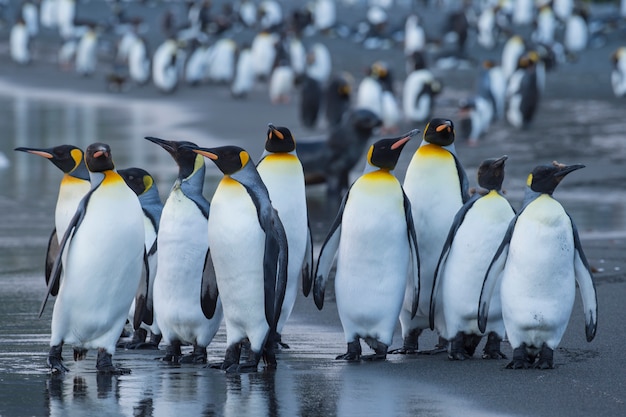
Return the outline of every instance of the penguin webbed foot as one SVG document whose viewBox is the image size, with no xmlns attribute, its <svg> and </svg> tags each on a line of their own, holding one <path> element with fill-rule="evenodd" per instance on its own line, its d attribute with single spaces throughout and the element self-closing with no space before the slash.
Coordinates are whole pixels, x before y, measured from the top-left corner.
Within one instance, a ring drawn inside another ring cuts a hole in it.
<svg viewBox="0 0 626 417">
<path fill-rule="evenodd" d="M 544 343 L 539 353 L 537 362 L 531 366 L 535 369 L 554 369 L 553 355 L 554 353 L 553 349 L 550 348 Z"/>
<path fill-rule="evenodd" d="M 247 361 L 240 363 L 233 364 L 226 368 L 226 373 L 248 373 L 257 372 L 258 368 L 258 364 L 260 361 L 262 354 L 258 352 L 251 350 L 250 355 Z M 263 356 L 264 360 L 268 361 L 267 368 L 274 369 L 276 366 L 276 361 L 274 356 L 273 358 L 273 365 L 271 364 L 272 358 L 266 358 L 266 353 L 264 352 Z"/>
<path fill-rule="evenodd" d="M 501 338 L 494 332 L 490 332 L 486 343 L 483 349 L 482 359 L 505 359 L 508 357 L 503 353 L 501 351 Z"/>
<path fill-rule="evenodd" d="M 359 361 L 361 357 L 361 350 L 360 341 L 358 340 L 347 343 L 347 351 L 345 354 L 339 355 L 335 358 L 336 360 L 355 361 Z"/>
<path fill-rule="evenodd" d="M 164 357 L 159 359 L 164 362 L 174 363 L 179 363 L 182 356 L 181 347 L 181 343 L 178 341 L 174 341 L 169 345 L 168 345 L 166 349 L 166 353 Z"/>
<path fill-rule="evenodd" d="M 70 370 L 63 363 L 63 359 L 61 355 L 62 351 L 62 344 L 51 347 L 49 353 L 47 361 L 48 366 L 53 374 L 64 374 Z"/>
<path fill-rule="evenodd" d="M 74 348 L 73 351 L 73 355 L 74 361 L 79 361 L 84 360 L 88 352 L 88 350 L 87 349 L 79 348 Z"/>
<path fill-rule="evenodd" d="M 149 342 L 146 342 L 147 334 L 147 330 L 140 328 L 133 333 L 132 341 L 118 343 L 117 346 L 118 348 L 122 348 L 126 350 L 154 350 L 158 349 L 158 340 L 155 345 L 153 338 L 154 339 L 156 335 L 152 335 Z M 160 342 L 160 336 L 159 339 Z"/>
<path fill-rule="evenodd" d="M 410 355 L 418 353 L 418 338 L 421 333 L 422 329 L 415 329 L 410 331 L 408 335 L 403 339 L 403 346 L 400 348 L 389 350 L 387 354 L 401 354 L 405 355 L 410 354 Z"/>
<path fill-rule="evenodd" d="M 131 373 L 131 369 L 113 365 L 112 360 L 112 354 L 108 353 L 103 349 L 99 349 L 97 358 L 96 367 L 98 374 L 105 375 L 118 375 L 129 374 Z"/>
<path fill-rule="evenodd" d="M 190 353 L 186 355 L 180 357 L 179 363 L 184 364 L 207 364 L 207 356 L 206 347 L 194 346 L 194 350 Z"/>
<path fill-rule="evenodd" d="M 224 358 L 224 362 L 216 362 L 208 364 L 207 367 L 213 369 L 217 369 L 226 371 L 235 365 L 239 365 L 240 358 L 242 349 L 242 345 L 247 344 L 244 342 L 238 342 L 240 343 L 235 343 L 227 347 Z"/>
<path fill-rule="evenodd" d="M 534 360 L 527 352 L 526 344 L 524 343 L 519 347 L 514 349 L 513 356 L 513 360 L 506 365 L 506 369 L 527 369 L 531 367 Z"/>
<path fill-rule="evenodd" d="M 361 359 L 365 361 L 373 361 L 386 360 L 387 350 L 388 352 L 388 346 L 385 344 L 376 340 L 370 339 L 366 339 L 366 343 L 376 352 L 374 354 L 364 355 L 361 356 Z"/>
</svg>

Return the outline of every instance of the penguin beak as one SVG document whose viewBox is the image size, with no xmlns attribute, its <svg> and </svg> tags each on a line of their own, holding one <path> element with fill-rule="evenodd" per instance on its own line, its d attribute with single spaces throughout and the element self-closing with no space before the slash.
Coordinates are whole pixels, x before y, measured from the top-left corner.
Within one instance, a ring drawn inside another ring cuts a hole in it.
<svg viewBox="0 0 626 417">
<path fill-rule="evenodd" d="M 209 151 L 203 149 L 197 148 L 199 149 L 192 149 L 195 153 L 199 154 L 212 160 L 218 160 L 218 155 Z"/>
<path fill-rule="evenodd" d="M 275 135 L 278 139 L 282 140 L 284 139 L 284 135 L 272 124 L 268 124 L 268 128 L 270 129 L 269 135 L 268 135 L 271 140 L 272 135 Z"/>
<path fill-rule="evenodd" d="M 436 127 L 436 132 L 440 132 L 446 129 L 449 131 L 451 130 L 450 122 L 449 121 L 445 121 L 444 123 Z"/>
<path fill-rule="evenodd" d="M 13 149 L 16 151 L 26 152 L 32 154 L 37 155 L 43 157 L 47 159 L 52 159 L 54 156 L 50 153 L 44 150 L 29 148 L 20 147 Z"/>
<path fill-rule="evenodd" d="M 103 156 L 108 157 L 108 153 L 106 151 L 102 150 L 97 150 L 93 155 L 94 158 L 99 158 Z"/>
<path fill-rule="evenodd" d="M 146 139 L 156 144 L 157 144 L 170 153 L 172 153 L 176 151 L 175 147 L 172 144 L 172 142 L 162 139 L 154 137 L 145 137 L 145 140 Z"/>
<path fill-rule="evenodd" d="M 409 132 L 400 138 L 395 142 L 391 145 L 391 150 L 395 150 L 405 145 L 411 138 L 415 136 L 420 132 L 419 129 L 414 129 Z"/>
<path fill-rule="evenodd" d="M 565 165 L 560 164 L 556 166 L 559 168 L 557 172 L 554 173 L 554 177 L 555 177 L 560 180 L 570 173 L 574 171 L 586 167 L 583 164 Z"/>
<path fill-rule="evenodd" d="M 504 164 L 504 162 L 508 159 L 508 155 L 503 155 L 503 156 L 499 158 L 496 161 L 495 160 L 493 165 L 496 167 L 498 167 Z"/>
</svg>

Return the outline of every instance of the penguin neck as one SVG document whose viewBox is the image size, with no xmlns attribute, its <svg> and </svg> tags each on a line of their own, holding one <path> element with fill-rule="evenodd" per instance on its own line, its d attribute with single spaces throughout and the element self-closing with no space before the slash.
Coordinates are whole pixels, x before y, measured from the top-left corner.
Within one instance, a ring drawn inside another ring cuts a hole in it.
<svg viewBox="0 0 626 417">
<path fill-rule="evenodd" d="M 89 172 L 85 164 L 81 163 L 75 168 L 66 175 L 82 180 L 89 180 L 90 176 Z"/>
<path fill-rule="evenodd" d="M 538 192 L 533 190 L 529 187 L 527 185 L 525 192 L 524 199 L 522 205 L 522 210 L 532 202 L 538 198 L 543 195 L 551 196 L 550 194 Z"/>
<path fill-rule="evenodd" d="M 393 174 L 392 170 L 380 168 L 372 165 L 370 163 L 366 163 L 364 170 L 362 175 L 364 175 L 372 173 L 378 173 L 383 174 L 394 175 Z"/>
<path fill-rule="evenodd" d="M 419 147 L 427 146 L 428 145 L 437 146 L 441 148 L 446 150 L 454 155 L 456 155 L 456 151 L 455 148 L 454 143 L 450 144 L 451 145 L 442 146 L 430 143 L 424 140 L 422 140 Z"/>
<path fill-rule="evenodd" d="M 100 172 L 89 172 L 91 187 L 91 189 L 95 189 L 105 182 L 110 182 L 114 181 L 119 180 L 123 181 L 122 177 L 113 170 L 108 170 Z"/>
</svg>

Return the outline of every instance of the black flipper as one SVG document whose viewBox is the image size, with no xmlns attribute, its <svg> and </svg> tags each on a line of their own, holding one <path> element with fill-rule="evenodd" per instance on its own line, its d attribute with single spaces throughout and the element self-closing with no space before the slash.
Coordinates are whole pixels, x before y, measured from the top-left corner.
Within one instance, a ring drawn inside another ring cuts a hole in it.
<svg viewBox="0 0 626 417">
<path fill-rule="evenodd" d="M 312 235 L 310 227 L 310 224 L 307 224 L 307 245 L 306 245 L 304 261 L 302 267 L 302 289 L 304 297 L 308 297 L 312 288 L 313 282 L 313 267 L 314 263 L 313 256 L 313 246 Z"/>
<path fill-rule="evenodd" d="M 418 305 L 421 288 L 420 287 L 420 271 L 421 267 L 420 264 L 419 251 L 414 224 L 410 201 L 403 190 L 405 218 L 407 226 L 407 230 L 411 259 L 411 271 L 409 276 L 412 281 L 413 291 L 413 297 L 411 311 L 411 320 L 415 317 L 418 309 Z"/>
<path fill-rule="evenodd" d="M 470 199 L 469 190 L 469 181 L 466 173 L 460 161 L 454 153 L 452 153 L 454 158 L 457 171 L 459 179 L 459 183 L 461 187 L 461 194 L 463 203 L 466 203 Z"/>
<path fill-rule="evenodd" d="M 217 284 L 216 277 L 212 260 L 210 249 L 206 252 L 205 262 L 201 284 L 201 307 L 204 314 L 207 319 L 212 319 L 216 311 L 219 294 Z"/>
<path fill-rule="evenodd" d="M 55 259 L 58 256 L 60 247 L 56 230 L 56 227 L 52 232 L 50 237 L 48 241 L 47 253 L 46 257 L 45 270 L 45 277 L 46 285 L 49 285 L 51 275 Z M 60 284 L 60 280 L 55 283 L 55 284 L 49 293 L 53 296 L 57 296 Z"/>
<path fill-rule="evenodd" d="M 597 296 L 594 282 L 592 272 L 582 248 L 577 229 L 571 217 L 570 218 L 573 234 L 575 250 L 575 277 L 582 299 L 585 317 L 585 329 L 587 342 L 591 342 L 594 338 L 597 330 L 597 319 L 598 315 L 597 300 Z"/>
<path fill-rule="evenodd" d="M 133 320 L 133 329 L 138 330 L 142 322 L 150 326 L 153 321 L 153 313 L 148 305 L 148 301 L 149 279 L 150 273 L 147 254 L 144 248 L 144 254 L 143 259 L 144 267 L 142 271 L 142 276 L 140 280 L 135 298 L 135 308 Z"/>
</svg>

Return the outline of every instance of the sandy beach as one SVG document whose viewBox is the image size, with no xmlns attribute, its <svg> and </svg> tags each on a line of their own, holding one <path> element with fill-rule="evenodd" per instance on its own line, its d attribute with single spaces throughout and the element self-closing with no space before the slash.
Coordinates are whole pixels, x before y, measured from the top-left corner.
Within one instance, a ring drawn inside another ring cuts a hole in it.
<svg viewBox="0 0 626 417">
<path fill-rule="evenodd" d="M 94 352 L 83 362 L 67 361 L 72 371 L 64 378 L 51 378 L 45 366 L 49 336 L 51 308 L 38 321 L 37 310 L 45 291 L 42 263 L 53 214 L 57 186 L 59 175 L 55 168 L 11 151 L 17 146 L 62 140 L 63 128 L 56 136 L 43 134 L 46 112 L 25 112 L 21 131 L 17 114 L 21 101 L 35 109 L 48 104 L 97 109 L 92 131 L 78 109 L 78 120 L 58 122 L 80 126 L 72 137 L 81 143 L 103 132 L 111 136 L 96 139 L 112 143 L 114 156 L 121 166 L 141 165 L 156 177 L 163 200 L 177 172 L 171 158 L 142 139 L 147 136 L 194 141 L 203 146 L 237 144 L 254 156 L 261 156 L 267 123 L 290 127 L 297 140 L 326 135 L 325 125 L 307 131 L 299 121 L 296 92 L 289 104 L 271 105 L 265 84 L 258 84 L 246 100 L 232 100 L 227 86 L 180 86 L 174 94 L 162 95 L 153 85 L 131 86 L 124 94 L 106 93 L 103 83 L 110 66 L 104 61 L 95 76 L 84 78 L 56 66 L 53 37 L 39 44 L 39 60 L 23 67 L 11 62 L 8 53 L 8 28 L 0 30 L 0 97 L 6 99 L 1 150 L 11 164 L 2 170 L 0 201 L 0 334 L 0 416 L 53 415 L 83 415 L 91 410 L 98 415 L 246 415 L 533 416 L 621 416 L 626 414 L 626 376 L 621 365 L 626 336 L 623 316 L 626 293 L 626 100 L 613 97 L 609 83 L 610 53 L 626 41 L 625 30 L 610 32 L 604 45 L 585 50 L 575 63 L 565 63 L 547 74 L 546 87 L 536 119 L 528 130 L 515 130 L 503 121 L 497 121 L 473 148 L 458 137 L 457 152 L 474 187 L 477 166 L 483 159 L 508 154 L 504 187 L 515 208 L 520 208 L 526 177 L 535 165 L 558 162 L 586 164 L 586 168 L 567 177 L 554 194 L 579 226 L 583 248 L 593 269 L 599 307 L 598 334 L 590 344 L 585 341 L 583 311 L 578 293 L 568 328 L 555 355 L 555 370 L 504 370 L 507 361 L 485 361 L 477 357 L 463 362 L 450 362 L 445 355 L 389 355 L 385 362 L 351 364 L 333 360 L 346 346 L 331 290 L 324 309 L 318 312 L 311 298 L 300 296 L 282 337 L 292 348 L 280 353 L 277 371 L 232 377 L 215 370 L 189 366 L 168 366 L 153 360 L 159 353 L 118 351 L 113 360 L 133 369 L 133 374 L 101 380 L 93 370 Z M 403 77 L 404 60 L 399 45 L 387 50 L 368 50 L 350 40 L 314 35 L 331 49 L 335 71 L 349 71 L 359 80 L 364 67 L 381 58 L 397 69 L 399 83 Z M 457 102 L 473 92 L 478 67 L 433 70 L 443 80 L 444 90 L 437 100 L 435 115 L 458 121 Z M 308 189 L 309 209 L 317 254 L 333 214 L 327 211 L 323 185 Z M 225 348 L 224 328 L 209 347 L 209 360 L 220 360 Z M 407 144 L 395 173 L 400 179 L 420 141 Z M 497 57 L 497 51 L 486 51 L 471 42 L 468 49 L 476 63 L 488 57 Z M 205 194 L 209 199 L 220 173 L 209 166 Z M 436 335 L 428 331 L 420 339 L 420 348 L 429 349 L 436 341 Z M 426 10 L 430 27 L 442 24 L 437 10 Z M 398 325 L 393 348 L 402 343 Z M 505 343 L 502 351 L 511 358 L 513 350 Z M 405 122 L 399 131 L 414 127 Z M 32 168 L 36 176 L 23 173 Z M 401 13 L 392 17 L 400 23 Z"/>
</svg>

